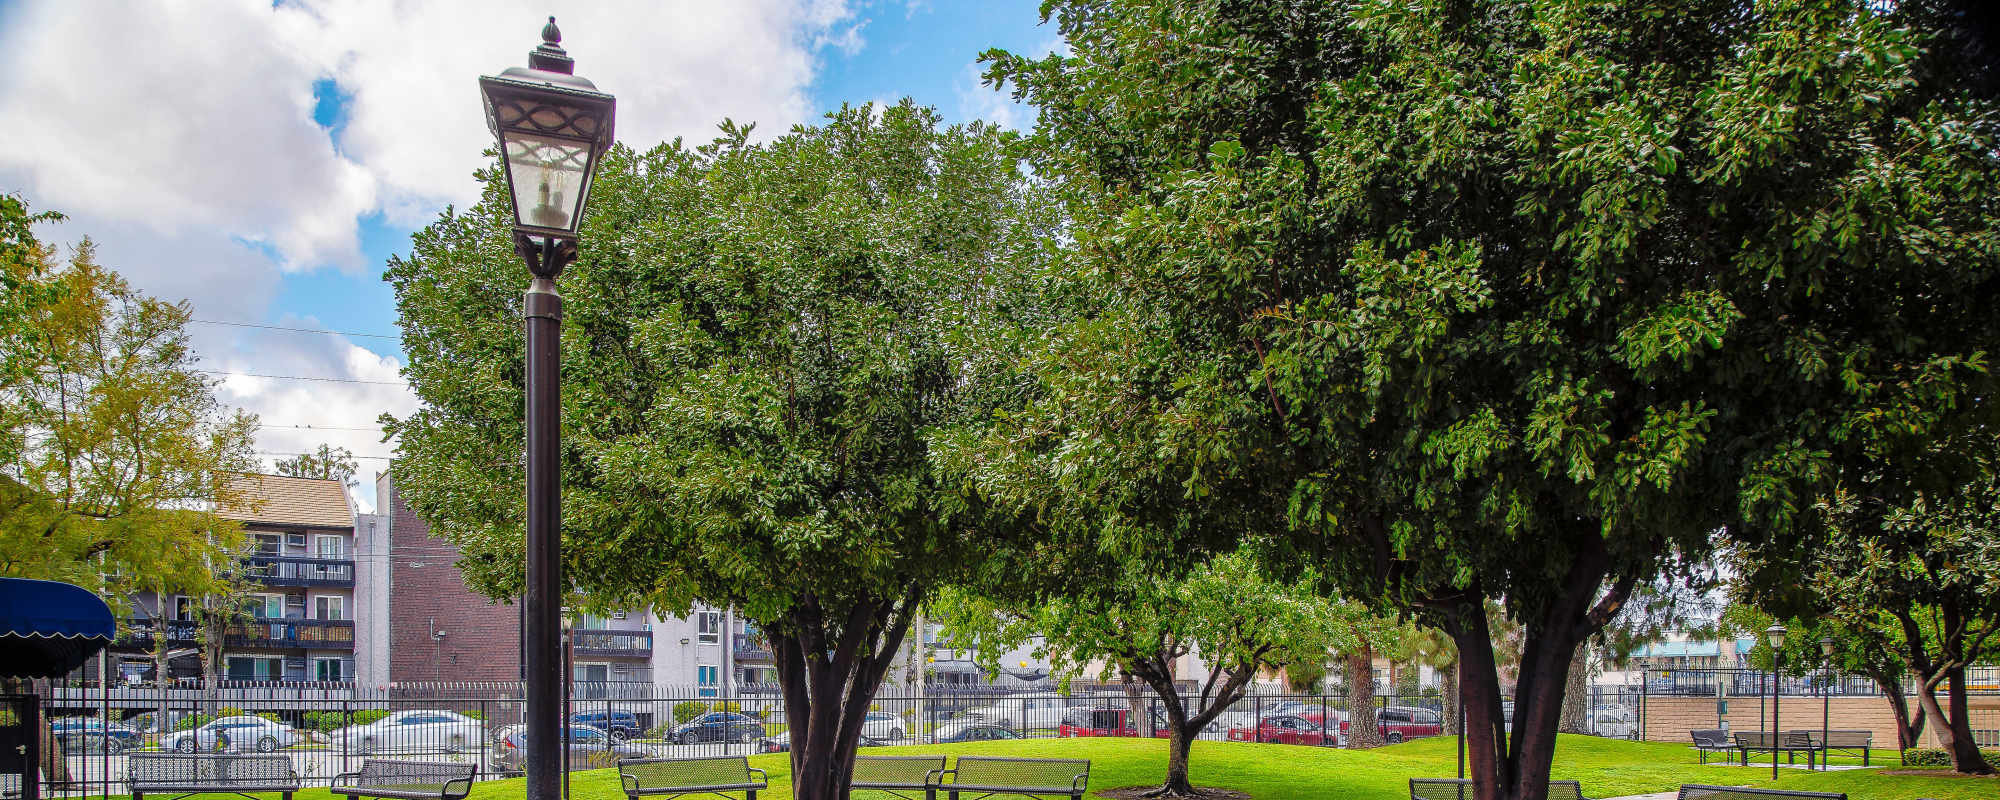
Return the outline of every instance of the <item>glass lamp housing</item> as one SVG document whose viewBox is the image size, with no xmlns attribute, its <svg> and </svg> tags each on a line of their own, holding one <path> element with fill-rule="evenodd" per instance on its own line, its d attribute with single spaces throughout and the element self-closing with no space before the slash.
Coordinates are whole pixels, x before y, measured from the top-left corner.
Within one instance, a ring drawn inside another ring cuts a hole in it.
<svg viewBox="0 0 2000 800">
<path fill-rule="evenodd" d="M 597 91 L 591 81 L 568 74 L 540 69 L 515 67 L 480 79 L 489 127 L 496 136 L 519 232 L 574 240 L 581 219 L 596 162 L 613 140 L 614 97 Z"/>
</svg>

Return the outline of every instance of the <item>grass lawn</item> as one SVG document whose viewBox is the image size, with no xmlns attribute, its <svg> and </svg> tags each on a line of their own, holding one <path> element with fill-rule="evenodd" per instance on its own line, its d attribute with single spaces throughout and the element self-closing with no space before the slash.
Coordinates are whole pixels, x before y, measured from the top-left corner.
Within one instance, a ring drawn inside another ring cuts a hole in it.
<svg viewBox="0 0 2000 800">
<path fill-rule="evenodd" d="M 1685 782 L 1844 792 L 1855 800 L 1989 800 L 2000 796 L 2000 780 L 1952 777 L 1941 769 L 1935 775 L 1887 776 L 1868 770 L 1822 773 L 1788 769 L 1772 784 L 1769 767 L 1700 766 L 1688 745 L 1641 743 L 1584 736 L 1563 736 L 1556 756 L 1555 778 L 1580 780 L 1587 795 L 1597 798 L 1672 790 Z M 1456 769 L 1455 739 L 1433 738 L 1367 751 L 1231 742 L 1197 742 L 1191 757 L 1193 783 L 1244 791 L 1257 800 L 1389 800 L 1406 797 L 1408 777 L 1452 777 Z M 914 745 L 863 750 L 883 754 L 949 753 L 1031 757 L 1083 757 L 1092 759 L 1091 790 L 1157 783 L 1162 776 L 1167 744 L 1164 740 L 1091 738 L 1023 740 L 946 745 Z M 623 794 L 613 769 L 573 773 L 573 796 L 581 800 L 618 800 Z M 785 754 L 752 755 L 750 764 L 768 771 L 771 787 L 759 799 L 786 800 L 790 797 L 789 762 Z M 522 779 L 476 783 L 468 800 L 520 800 L 525 796 Z M 307 789 L 295 795 L 300 800 L 330 800 L 326 789 Z"/>
</svg>

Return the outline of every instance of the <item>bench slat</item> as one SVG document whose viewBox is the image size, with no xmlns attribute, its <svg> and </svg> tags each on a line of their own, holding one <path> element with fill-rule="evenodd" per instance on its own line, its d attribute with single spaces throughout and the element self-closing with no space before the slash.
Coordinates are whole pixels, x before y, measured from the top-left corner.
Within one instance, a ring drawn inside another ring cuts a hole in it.
<svg viewBox="0 0 2000 800">
<path fill-rule="evenodd" d="M 1761 789 L 1691 784 L 1681 786 L 1678 796 L 1679 800 L 1847 800 L 1847 794 L 1784 790 Z"/>
</svg>

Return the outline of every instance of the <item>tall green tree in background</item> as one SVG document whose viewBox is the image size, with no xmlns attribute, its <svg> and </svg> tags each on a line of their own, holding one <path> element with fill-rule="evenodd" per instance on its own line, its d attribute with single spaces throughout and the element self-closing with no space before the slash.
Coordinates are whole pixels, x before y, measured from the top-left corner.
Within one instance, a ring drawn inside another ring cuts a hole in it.
<svg viewBox="0 0 2000 800">
<path fill-rule="evenodd" d="M 818 127 L 800 127 L 765 144 L 751 144 L 749 127 L 727 124 L 715 143 L 610 152 L 594 184 L 578 263 L 563 276 L 564 571 L 589 605 L 685 611 L 695 602 L 739 608 L 770 640 L 791 733 L 794 792 L 804 800 L 845 797 L 863 717 L 922 601 L 1010 545 L 983 527 L 980 505 L 934 473 L 931 441 L 958 426 L 979 425 L 1008 395 L 987 379 L 987 353 L 965 335 L 1002 310 L 1050 235 L 1000 131 L 981 124 L 942 126 L 935 112 L 906 103 L 886 109 L 844 108 Z M 412 255 L 390 263 L 419 411 L 388 426 L 400 436 L 398 478 L 413 508 L 464 550 L 468 580 L 491 597 L 516 595 L 522 580 L 522 347 L 519 288 L 526 277 L 509 246 L 509 213 L 497 174 L 488 172 L 486 197 L 468 213 L 449 213 L 416 235 Z"/>
<path fill-rule="evenodd" d="M 229 557 L 240 536 L 238 524 L 212 513 L 219 506 L 243 504 L 228 475 L 251 469 L 256 417 L 223 408 L 187 343 L 188 307 L 137 294 L 114 272 L 97 263 L 87 239 L 65 261 L 33 237 L 32 224 L 55 217 L 31 213 L 18 198 L 0 196 L 0 271 L 5 281 L 0 321 L 0 507 L 0 575 L 74 582 L 124 604 L 140 591 L 202 594 L 213 579 L 210 563 Z"/>
<path fill-rule="evenodd" d="M 1991 312 L 2000 242 L 1997 106 L 1925 4 L 1822 1 L 1625 3 L 1572 0 L 1279 2 L 1047 2 L 1070 48 L 1040 60 L 994 52 L 989 77 L 1039 109 L 1032 147 L 1036 172 L 1061 186 L 1073 225 L 1069 269 L 1103 304 L 1085 320 L 1056 326 L 1043 344 L 1062 368 L 1004 437 L 1068 459 L 1060 491 L 1150 484 L 1197 496 L 1284 475 L 1278 498 L 1298 552 L 1347 594 L 1416 613 L 1460 644 L 1471 768 L 1481 800 L 1544 796 L 1572 654 L 1615 616 L 1635 588 L 1711 555 L 1714 535 L 1787 547 L 1833 474 L 1887 440 L 1921 442 L 1986 420 L 2000 319 Z M 1523 633 L 1514 721 L 1505 725 L 1484 600 L 1499 597 Z"/>
<path fill-rule="evenodd" d="M 292 477 L 339 481 L 344 485 L 352 485 L 359 467 L 352 454 L 347 448 L 321 444 L 312 452 L 302 453 L 276 461 L 274 467 L 278 474 Z"/>
</svg>

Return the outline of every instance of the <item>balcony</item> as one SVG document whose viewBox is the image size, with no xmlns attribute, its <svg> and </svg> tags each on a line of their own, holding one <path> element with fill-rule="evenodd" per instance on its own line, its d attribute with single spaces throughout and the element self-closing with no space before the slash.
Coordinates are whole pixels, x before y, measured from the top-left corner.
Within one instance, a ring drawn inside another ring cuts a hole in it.
<svg viewBox="0 0 2000 800">
<path fill-rule="evenodd" d="M 127 630 L 119 634 L 115 643 L 117 647 L 149 650 L 155 647 L 155 621 L 150 619 L 126 619 Z M 199 630 L 196 623 L 188 621 L 170 621 L 158 623 L 165 631 L 168 646 L 184 646 L 196 644 L 199 638 Z"/>
<path fill-rule="evenodd" d="M 352 650 L 354 645 L 354 622 L 346 620 L 323 620 L 284 618 L 265 618 L 253 623 L 230 625 L 225 642 L 231 647 L 335 649 Z"/>
<path fill-rule="evenodd" d="M 771 663 L 773 659 L 773 654 L 767 645 L 760 643 L 747 635 L 740 634 L 734 637 L 733 652 L 733 661 L 738 664 L 751 663 Z"/>
<path fill-rule="evenodd" d="M 249 559 L 251 578 L 268 587 L 294 586 L 299 587 L 352 587 L 354 583 L 354 562 L 350 559 L 319 558 L 269 555 L 251 555 Z"/>
<path fill-rule="evenodd" d="M 575 656 L 649 657 L 652 652 L 652 634 L 648 631 L 629 631 L 576 629 L 571 631 L 573 651 Z"/>
</svg>

